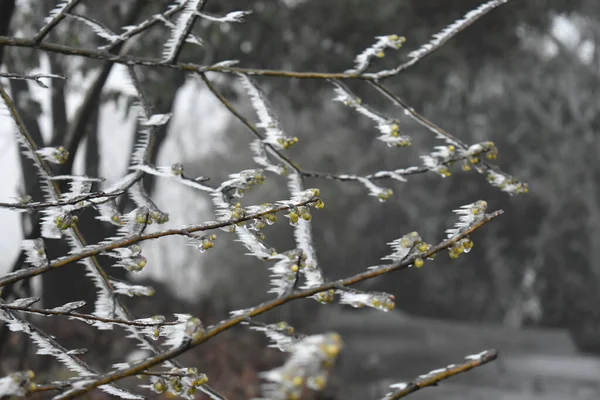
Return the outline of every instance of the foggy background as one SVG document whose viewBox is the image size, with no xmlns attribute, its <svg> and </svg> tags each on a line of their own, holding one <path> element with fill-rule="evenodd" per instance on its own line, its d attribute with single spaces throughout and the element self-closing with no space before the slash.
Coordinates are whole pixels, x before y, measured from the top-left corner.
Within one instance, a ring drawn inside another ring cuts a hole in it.
<svg viewBox="0 0 600 400">
<path fill-rule="evenodd" d="M 500 150 L 495 165 L 530 185 L 530 193 L 512 197 L 488 184 L 484 176 L 453 167 L 450 178 L 430 173 L 382 183 L 395 191 L 392 199 L 380 204 L 360 183 L 308 179 L 305 187 L 318 187 L 327 208 L 313 214 L 313 231 L 319 262 L 327 278 L 335 279 L 361 272 L 390 252 L 387 243 L 415 229 L 428 242 L 437 243 L 456 220 L 451 210 L 483 198 L 492 210 L 503 209 L 505 214 L 472 235 L 476 248 L 456 261 L 442 253 L 423 268 L 394 273 L 358 286 L 396 295 L 396 310 L 386 314 L 301 300 L 264 316 L 266 322 L 285 318 L 301 332 L 316 332 L 330 328 L 340 331 L 348 346 L 330 390 L 332 398 L 384 395 L 387 384 L 408 379 L 457 361 L 466 355 L 496 346 L 506 360 L 441 385 L 447 389 L 426 389 L 414 398 L 484 398 L 521 399 L 598 398 L 600 377 L 600 285 L 600 210 L 599 111 L 600 65 L 600 3 L 593 0 L 515 0 L 490 13 L 414 67 L 385 82 L 389 88 L 424 116 L 469 144 L 492 140 Z M 407 38 L 404 48 L 375 61 L 375 70 L 396 65 L 428 38 L 482 2 L 470 0 L 329 0 L 209 1 L 205 11 L 216 14 L 252 9 L 243 24 L 225 25 L 197 22 L 194 33 L 205 40 L 205 47 L 187 46 L 179 60 L 203 65 L 237 58 L 244 67 L 326 72 L 351 69 L 355 56 L 373 43 L 376 36 L 396 33 Z M 401 120 L 401 132 L 413 138 L 412 148 L 389 148 L 375 139 L 378 134 L 372 121 L 334 100 L 333 85 L 324 81 L 257 77 L 288 134 L 301 139 L 287 154 L 306 170 L 343 174 L 362 174 L 420 165 L 420 157 L 442 143 L 362 82 L 347 83 L 370 106 Z M 143 244 L 148 266 L 132 279 L 152 283 L 166 300 L 136 299 L 142 310 L 154 313 L 190 312 L 218 322 L 230 312 L 268 299 L 268 265 L 246 255 L 243 246 L 221 231 L 214 249 L 200 255 L 181 238 L 169 237 Z M 188 175 L 209 177 L 216 183 L 241 170 L 255 167 L 248 145 L 253 138 L 198 81 L 177 71 L 139 68 L 143 83 L 158 112 L 174 112 L 156 155 L 156 166 L 182 162 Z M 9 85 L 23 112 L 35 120 L 46 143 L 60 141 L 102 67 L 97 61 L 5 47 L 1 70 L 22 73 L 49 72 L 70 76 L 55 92 L 14 80 Z M 73 165 L 73 173 L 103 176 L 109 184 L 126 173 L 136 121 L 122 97 L 124 78 L 113 68 L 93 109 Z M 213 219 L 210 198 L 169 180 L 149 180 L 153 199 L 171 218 L 161 229 Z M 50 273 L 34 285 L 47 307 L 94 296 L 94 289 L 82 280 L 80 265 Z M 26 193 L 37 196 L 23 185 L 23 173 L 12 126 L 4 112 L 0 119 L 0 200 Z M 123 25 L 129 7 L 140 7 L 132 23 L 165 9 L 169 2 L 84 1 L 76 12 L 98 19 L 114 30 Z M 16 213 L 0 209 L 0 270 L 7 271 L 14 267 L 23 235 L 31 231 L 31 224 Z M 226 354 L 217 381 L 244 374 L 236 367 L 264 354 L 261 335 L 240 330 L 226 339 L 253 356 L 231 361 L 233 350 L 219 349 Z M 8 30 L 12 36 L 31 36 L 55 2 L 19 1 Z M 50 41 L 90 48 L 103 44 L 83 23 L 66 19 L 50 37 Z M 288 198 L 285 178 L 268 175 L 266 184 L 246 195 L 244 205 Z M 247 118 L 256 119 L 245 92 L 231 76 L 209 75 Z M 161 26 L 137 39 L 131 54 L 157 57 L 168 32 Z M 277 249 L 294 248 L 292 229 L 283 223 L 266 230 L 268 243 Z M 248 385 L 256 385 L 254 371 L 264 369 L 273 355 L 248 366 Z M 93 223 L 85 239 L 95 243 L 110 234 Z M 57 244 L 55 256 L 67 252 Z"/>
</svg>

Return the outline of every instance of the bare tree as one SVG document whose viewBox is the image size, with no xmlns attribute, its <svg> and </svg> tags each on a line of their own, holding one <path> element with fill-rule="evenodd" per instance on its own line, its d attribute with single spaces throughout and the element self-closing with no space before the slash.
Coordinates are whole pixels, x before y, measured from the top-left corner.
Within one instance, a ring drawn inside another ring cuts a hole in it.
<svg viewBox="0 0 600 400">
<path fill-rule="evenodd" d="M 421 62 L 465 28 L 509 0 L 490 0 L 463 16 L 391 68 L 376 69 L 377 60 L 401 48 L 406 40 L 397 34 L 376 37 L 375 43 L 357 55 L 352 67 L 342 72 L 317 72 L 244 68 L 233 59 L 206 64 L 179 61 L 185 46 L 203 46 L 202 34 L 193 29 L 198 21 L 226 26 L 243 22 L 250 12 L 236 10 L 220 16 L 206 12 L 207 0 L 180 0 L 140 21 L 138 17 L 146 1 L 127 2 L 117 9 L 118 22 L 105 23 L 88 14 L 85 0 L 60 1 L 31 36 L 0 36 L 2 48 L 47 53 L 51 70 L 49 74 L 30 74 L 12 71 L 1 72 L 0 96 L 16 128 L 26 187 L 21 199 L 0 206 L 33 216 L 21 256 L 12 271 L 0 279 L 0 288 L 20 288 L 6 291 L 0 306 L 0 318 L 10 330 L 26 333 L 38 348 L 38 354 L 51 355 L 76 374 L 70 378 L 35 382 L 33 371 L 15 372 L 0 380 L 0 395 L 26 396 L 38 392 L 53 391 L 59 399 L 77 398 L 98 388 L 121 398 L 143 398 L 137 387 L 191 398 L 198 390 L 217 400 L 225 397 L 209 385 L 207 375 L 174 359 L 240 323 L 265 334 L 276 348 L 290 355 L 283 365 L 264 373 L 263 398 L 293 400 L 325 388 L 332 367 L 343 346 L 342 338 L 334 332 L 311 335 L 298 334 L 285 322 L 265 325 L 254 318 L 294 300 L 310 298 L 324 304 L 336 302 L 358 308 L 371 307 L 386 312 L 395 308 L 394 297 L 387 293 L 358 290 L 351 286 L 408 267 L 420 268 L 438 253 L 446 252 L 455 259 L 472 249 L 471 233 L 501 215 L 502 211 L 487 212 L 487 202 L 480 199 L 455 210 L 459 220 L 438 242 L 428 243 L 416 232 L 399 234 L 383 264 L 368 267 L 363 272 L 336 280 L 328 279 L 327 268 L 319 265 L 311 229 L 312 214 L 325 207 L 318 188 L 306 188 L 305 178 L 359 182 L 373 198 L 383 203 L 394 195 L 392 189 L 380 185 L 387 180 L 405 181 L 418 174 L 434 173 L 447 178 L 456 164 L 483 175 L 490 184 L 511 195 L 527 192 L 527 185 L 492 165 L 498 151 L 492 142 L 467 143 L 427 119 L 391 90 L 385 83 Z M 154 289 L 124 281 L 127 272 L 139 272 L 147 265 L 140 243 L 168 236 L 182 236 L 201 253 L 213 248 L 218 229 L 235 235 L 253 257 L 269 264 L 272 299 L 245 309 L 232 311 L 230 317 L 206 328 L 200 319 L 188 314 L 176 314 L 172 322 L 161 316 L 137 318 L 127 308 L 121 297 L 151 295 Z M 320 80 L 330 83 L 337 100 L 372 121 L 379 132 L 378 141 L 393 150 L 410 146 L 413 139 L 400 131 L 404 119 L 422 125 L 443 143 L 421 157 L 422 165 L 379 171 L 365 175 L 323 173 L 302 168 L 285 152 L 299 141 L 289 136 L 255 77 Z M 180 84 L 186 76 L 205 86 L 253 136 L 250 149 L 257 168 L 241 170 L 217 185 L 207 178 L 187 176 L 181 163 L 156 167 L 157 148 L 165 138 L 176 92 L 153 88 L 153 77 L 166 73 Z M 129 79 L 123 94 L 138 118 L 128 174 L 100 190 L 98 127 L 99 103 L 109 72 L 117 68 Z M 82 350 L 64 348 L 58 339 L 40 329 L 30 315 L 80 320 L 102 331 L 120 327 L 152 355 L 140 361 L 122 361 L 103 374 L 81 359 Z M 168 214 L 155 204 L 147 177 L 170 179 L 206 194 L 214 204 L 215 220 L 160 230 L 151 225 L 168 223 Z M 103 63 L 73 118 L 68 119 L 65 104 L 66 63 L 74 59 L 95 60 Z M 412 382 L 394 384 L 385 399 L 396 399 L 497 358 L 496 350 L 487 350 L 464 361 L 420 376 Z M 29 83 L 52 88 L 52 137 L 45 141 L 40 131 L 37 114 L 27 107 Z M 216 74 L 234 78 L 244 88 L 257 115 L 258 123 L 244 116 L 215 82 Z M 243 205 L 244 195 L 268 178 L 286 181 L 290 196 L 257 205 Z M 278 221 L 283 214 L 293 229 L 296 247 L 286 251 L 274 250 L 261 230 Z M 169 34 L 159 59 L 130 54 L 136 43 L 158 26 L 167 26 Z M 95 49 L 78 47 L 56 33 L 62 26 L 73 23 L 83 24 L 104 41 Z M 381 95 L 400 111 L 400 117 L 392 117 L 363 102 L 347 85 L 351 81 Z M 55 277 L 44 280 L 42 308 L 33 306 L 39 300 L 22 288 L 32 277 Z M 80 280 L 59 279 L 54 271 L 77 269 L 96 290 L 85 289 Z M 85 138 L 85 176 L 73 173 L 73 161 Z M 137 375 L 144 383 L 125 387 L 117 386 L 117 382 Z M 89 312 L 75 311 L 85 306 L 89 292 L 96 294 Z M 76 298 L 50 309 L 65 293 Z M 46 239 L 64 239 L 65 246 L 60 247 Z M 128 200 L 136 207 L 129 211 Z"/>
</svg>

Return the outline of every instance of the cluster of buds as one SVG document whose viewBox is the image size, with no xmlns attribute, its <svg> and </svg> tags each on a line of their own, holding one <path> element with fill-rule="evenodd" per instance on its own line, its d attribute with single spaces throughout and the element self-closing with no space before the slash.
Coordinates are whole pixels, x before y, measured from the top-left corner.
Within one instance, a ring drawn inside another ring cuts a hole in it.
<svg viewBox="0 0 600 400">
<path fill-rule="evenodd" d="M 185 329 L 184 333 L 186 338 L 190 340 L 195 340 L 199 339 L 203 336 L 205 331 L 202 323 L 200 319 L 196 317 L 192 317 L 187 321 L 185 325 Z"/>
<path fill-rule="evenodd" d="M 487 179 L 489 183 L 512 195 L 516 194 L 529 193 L 529 188 L 527 184 L 519 181 L 513 177 L 509 177 L 490 169 L 488 170 Z"/>
<path fill-rule="evenodd" d="M 355 58 L 355 68 L 345 71 L 349 73 L 363 71 L 368 67 L 371 59 L 375 57 L 380 58 L 385 57 L 385 48 L 400 49 L 406 40 L 405 37 L 394 34 L 390 35 L 376 37 L 377 41 L 370 47 L 366 49 Z"/>
<path fill-rule="evenodd" d="M 388 47 L 392 47 L 396 49 L 400 49 L 403 45 L 407 39 L 403 36 L 401 36 L 394 34 L 390 35 L 384 38 L 386 38 L 386 43 Z"/>
<path fill-rule="evenodd" d="M 55 226 L 60 230 L 66 230 L 70 228 L 75 227 L 78 221 L 78 216 L 74 215 L 69 214 L 71 213 L 63 213 L 58 215 L 54 218 Z"/>
<path fill-rule="evenodd" d="M 141 246 L 137 244 L 124 248 L 117 248 L 112 251 L 118 255 L 119 261 L 114 265 L 122 267 L 131 272 L 138 272 L 142 271 L 147 264 L 147 259 L 141 254 L 142 250 Z"/>
<path fill-rule="evenodd" d="M 419 242 L 416 246 L 414 252 L 419 255 L 419 256 L 414 259 L 413 265 L 418 268 L 421 268 L 424 264 L 424 257 L 421 256 L 428 252 L 429 252 L 432 246 L 428 243 L 424 242 Z M 434 259 L 435 258 L 435 254 L 433 254 L 426 258 L 430 259 Z"/>
<path fill-rule="evenodd" d="M 466 237 L 454 243 L 448 248 L 450 257 L 454 259 L 458 258 L 461 254 L 470 252 L 474 245 L 469 237 Z"/>
<path fill-rule="evenodd" d="M 226 193 L 230 193 L 230 196 L 237 197 L 242 197 L 249 188 L 256 184 L 263 184 L 265 181 L 264 169 L 250 169 L 248 170 L 244 170 L 238 173 L 230 175 L 230 179 L 222 183 L 217 190 Z"/>
<path fill-rule="evenodd" d="M 336 333 L 329 333 L 325 334 L 309 336 L 301 339 L 289 346 L 290 357 L 283 366 L 261 374 L 263 378 L 272 383 L 263 385 L 263 394 L 265 398 L 282 399 L 299 399 L 307 388 L 317 391 L 321 391 L 326 387 L 330 370 L 343 348 L 342 338 Z"/>
<path fill-rule="evenodd" d="M 459 221 L 453 228 L 445 230 L 449 239 L 459 234 L 484 218 L 488 206 L 487 202 L 483 200 L 480 200 L 470 204 L 462 206 L 458 209 L 454 210 L 455 213 L 459 215 Z"/>
<path fill-rule="evenodd" d="M 413 251 L 414 247 L 423 242 L 420 236 L 417 231 L 413 231 L 404 235 L 404 236 L 389 243 L 388 244 L 394 251 L 390 254 L 382 258 L 384 260 L 390 260 L 393 262 L 399 262 L 403 260 Z"/>
<path fill-rule="evenodd" d="M 378 137 L 379 140 L 385 143 L 390 147 L 406 147 L 412 145 L 412 141 L 411 137 L 404 135 L 400 135 L 400 128 L 399 123 L 397 120 L 388 121 L 384 124 L 379 126 L 380 131 L 384 133 Z"/>
<path fill-rule="evenodd" d="M 490 141 L 486 141 L 488 142 L 484 142 L 472 145 L 462 153 L 466 158 L 463 167 L 463 171 L 468 171 L 472 170 L 471 164 L 476 166 L 481 163 L 481 157 L 483 153 L 488 160 L 495 160 L 498 155 L 498 150 L 494 143 Z"/>
<path fill-rule="evenodd" d="M 149 388 L 156 393 L 161 394 L 166 392 L 170 395 L 178 396 L 182 396 L 186 398 L 194 398 L 194 395 L 200 387 L 207 384 L 209 380 L 206 374 L 198 372 L 196 368 L 174 368 L 161 376 L 151 376 L 150 379 L 151 384 Z"/>
<path fill-rule="evenodd" d="M 214 247 L 214 242 L 217 238 L 217 234 L 209 234 L 201 236 L 190 235 L 191 239 L 189 244 L 198 249 L 202 253 Z"/>
<path fill-rule="evenodd" d="M 151 220 L 147 223 L 150 224 L 152 223 L 152 221 L 156 222 L 158 224 L 162 224 L 168 222 L 169 218 L 169 214 L 163 212 L 159 210 L 155 210 L 150 213 Z"/>
<path fill-rule="evenodd" d="M 299 141 L 297 137 L 290 138 L 284 137 L 282 137 L 277 139 L 277 142 L 286 150 L 290 148 Z"/>
<path fill-rule="evenodd" d="M 184 169 L 182 163 L 175 163 L 171 165 L 171 174 L 174 176 L 183 176 L 184 174 Z"/>
<path fill-rule="evenodd" d="M 22 397 L 26 396 L 35 390 L 38 386 L 32 381 L 35 377 L 34 371 L 29 370 L 28 371 L 14 372 L 4 377 L 0 378 L 0 393 L 4 396 L 15 396 Z"/>
<path fill-rule="evenodd" d="M 323 291 L 318 293 L 313 296 L 314 299 L 323 304 L 327 304 L 332 303 L 335 299 L 335 290 L 333 289 L 328 289 L 330 290 Z"/>
<path fill-rule="evenodd" d="M 312 217 L 310 213 L 309 207 L 305 206 L 300 206 L 298 207 L 293 207 L 290 211 L 286 216 L 290 221 L 290 225 L 295 226 L 298 222 L 300 218 L 306 221 L 311 221 Z M 324 202 L 323 205 L 324 207 Z"/>
<path fill-rule="evenodd" d="M 424 257 L 425 254 L 429 252 L 432 246 L 422 240 L 421 236 L 417 232 L 413 231 L 387 244 L 393 248 L 394 252 L 382 258 L 384 260 L 390 260 L 396 263 L 404 261 L 410 256 L 416 256 L 413 262 L 413 265 L 418 268 L 422 267 L 424 264 L 424 258 L 432 259 L 436 256 L 434 254 Z M 369 268 L 378 268 L 377 266 Z"/>
<path fill-rule="evenodd" d="M 46 161 L 56 164 L 63 164 L 67 162 L 69 157 L 69 152 L 62 145 L 56 148 L 52 147 L 47 147 L 37 150 L 37 154 L 41 156 Z"/>
<path fill-rule="evenodd" d="M 430 170 L 438 173 L 443 177 L 447 177 L 451 176 L 451 172 L 449 168 L 453 163 L 455 158 L 457 157 L 457 149 L 455 145 L 451 144 L 447 146 L 436 146 L 434 151 L 428 155 L 424 156 L 421 156 L 424 165 Z"/>
<path fill-rule="evenodd" d="M 372 292 L 370 293 L 348 288 L 344 288 L 346 289 L 338 291 L 340 297 L 339 304 L 347 304 L 355 308 L 362 308 L 366 306 L 371 307 L 386 312 L 395 308 L 395 298 L 393 295 L 383 292 Z"/>
</svg>

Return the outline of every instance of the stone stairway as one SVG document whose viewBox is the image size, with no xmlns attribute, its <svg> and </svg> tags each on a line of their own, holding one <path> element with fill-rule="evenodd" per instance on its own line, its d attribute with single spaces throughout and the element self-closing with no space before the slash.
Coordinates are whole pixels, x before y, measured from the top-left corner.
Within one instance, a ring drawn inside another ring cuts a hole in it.
<svg viewBox="0 0 600 400">
<path fill-rule="evenodd" d="M 568 334 L 563 330 L 543 329 L 515 330 L 500 326 L 445 321 L 408 316 L 401 313 L 384 313 L 373 310 L 358 310 L 332 307 L 322 315 L 318 325 L 320 330 L 331 330 L 340 333 L 346 344 L 336 369 L 340 399 L 380 399 L 388 390 L 389 384 L 411 380 L 420 375 L 449 364 L 461 362 L 465 356 L 478 353 L 483 350 L 494 348 L 500 352 L 499 358 L 494 362 L 441 382 L 437 387 L 426 388 L 411 395 L 410 399 L 471 400 L 600 400 L 600 358 L 578 354 Z"/>
</svg>

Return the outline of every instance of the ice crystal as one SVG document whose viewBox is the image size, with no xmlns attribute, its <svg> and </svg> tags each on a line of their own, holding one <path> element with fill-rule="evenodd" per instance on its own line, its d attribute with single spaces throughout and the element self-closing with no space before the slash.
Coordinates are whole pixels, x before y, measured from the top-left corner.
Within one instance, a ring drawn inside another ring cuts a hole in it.
<svg viewBox="0 0 600 400">
<path fill-rule="evenodd" d="M 355 308 L 362 308 L 366 306 L 371 307 L 386 312 L 395 308 L 395 297 L 390 294 L 382 292 L 363 292 L 352 289 L 346 289 L 338 291 L 340 297 L 339 304 L 347 304 Z"/>
<path fill-rule="evenodd" d="M 56 148 L 54 147 L 49 147 L 41 148 L 35 152 L 40 155 L 43 159 L 49 162 L 56 164 L 64 164 L 68 160 L 69 152 L 63 147 L 61 146 Z"/>
<path fill-rule="evenodd" d="M 280 123 L 272 109 L 272 107 L 264 94 L 260 90 L 250 77 L 242 74 L 238 74 L 240 82 L 250 97 L 252 106 L 253 106 L 259 118 L 259 123 L 255 125 L 259 128 L 264 129 L 266 136 L 263 142 L 271 145 L 278 149 L 288 148 L 297 142 L 297 138 L 291 138 L 286 136 Z"/>
<path fill-rule="evenodd" d="M 470 11 L 463 16 L 463 18 L 457 20 L 438 33 L 434 35 L 430 42 L 422 46 L 418 49 L 409 53 L 408 56 L 413 59 L 419 59 L 434 51 L 455 35 L 486 13 L 499 6 L 510 1 L 508 0 L 491 0 Z"/>
<path fill-rule="evenodd" d="M 348 73 L 355 73 L 363 72 L 369 65 L 370 61 L 374 58 L 383 58 L 385 55 L 385 48 L 400 49 L 405 41 L 404 37 L 393 34 L 394 35 L 380 36 L 376 37 L 377 41 L 370 47 L 366 49 L 357 56 L 355 60 L 355 68 L 345 71 Z"/>
<path fill-rule="evenodd" d="M 459 222 L 456 223 L 453 228 L 446 230 L 447 236 L 449 238 L 455 237 L 483 219 L 485 218 L 485 212 L 487 209 L 487 202 L 483 200 L 478 201 L 461 207 L 458 209 L 452 211 L 459 215 Z"/>
<path fill-rule="evenodd" d="M 39 238 L 37 239 L 23 240 L 21 247 L 25 251 L 26 257 L 26 262 L 36 267 L 46 266 L 48 262 L 47 256 L 45 250 L 45 245 L 43 239 Z"/>
<path fill-rule="evenodd" d="M 100 22 L 91 18 L 84 16 L 72 14 L 68 14 L 70 17 L 80 21 L 87 25 L 97 35 L 108 42 L 110 45 L 118 41 L 122 41 L 126 38 L 122 35 L 119 35 L 113 32 Z"/>
<path fill-rule="evenodd" d="M 251 11 L 235 11 L 229 13 L 222 17 L 216 16 L 208 13 L 202 12 L 196 12 L 196 15 L 202 18 L 213 22 L 226 23 L 237 23 L 242 22 L 244 17 L 252 13 Z"/>
<path fill-rule="evenodd" d="M 336 96 L 333 100 L 341 102 L 369 118 L 377 124 L 377 127 L 381 134 L 377 139 L 387 144 L 390 147 L 402 147 L 411 145 L 411 138 L 400 134 L 400 123 L 398 120 L 389 118 L 379 113 L 363 103 L 361 99 L 356 96 L 344 85 L 339 82 L 333 81 L 336 86 L 334 90 Z"/>
</svg>

